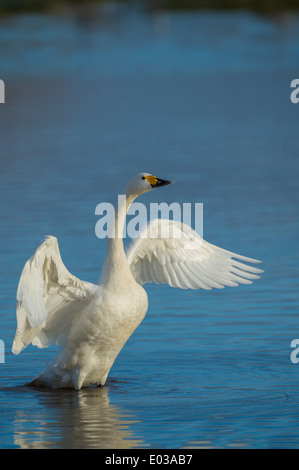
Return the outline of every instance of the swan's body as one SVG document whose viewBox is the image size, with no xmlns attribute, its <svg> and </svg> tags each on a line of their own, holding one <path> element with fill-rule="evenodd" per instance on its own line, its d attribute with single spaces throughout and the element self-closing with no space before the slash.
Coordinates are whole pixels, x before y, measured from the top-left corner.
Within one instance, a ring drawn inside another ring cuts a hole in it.
<svg viewBox="0 0 299 470">
<path fill-rule="evenodd" d="M 127 210 L 130 205 L 137 196 L 154 188 L 171 183 L 143 173 L 136 176 L 129 185 L 126 192 L 126 203 L 117 212 L 113 227 L 116 237 L 108 239 L 107 256 L 103 267 L 99 285 L 82 281 L 69 273 L 61 260 L 57 239 L 51 235 L 38 247 L 32 258 L 27 261 L 20 278 L 17 294 L 17 329 L 12 350 L 17 355 L 30 343 L 42 349 L 55 342 L 61 348 L 53 362 L 47 366 L 31 384 L 36 386 L 57 387 L 73 387 L 77 389 L 92 384 L 104 385 L 110 370 L 118 354 L 126 342 L 145 316 L 148 306 L 147 294 L 142 285 L 148 282 L 167 283 L 173 287 L 197 289 L 223 288 L 225 286 L 236 286 L 240 283 L 251 284 L 251 280 L 259 277 L 260 270 L 240 262 L 235 259 L 253 263 L 259 261 L 235 254 L 214 246 L 205 241 L 190 227 L 175 221 L 165 220 L 154 220 L 144 229 L 144 233 L 135 240 L 126 254 L 121 236 Z M 165 236 L 165 227 L 174 230 L 173 237 Z"/>
</svg>

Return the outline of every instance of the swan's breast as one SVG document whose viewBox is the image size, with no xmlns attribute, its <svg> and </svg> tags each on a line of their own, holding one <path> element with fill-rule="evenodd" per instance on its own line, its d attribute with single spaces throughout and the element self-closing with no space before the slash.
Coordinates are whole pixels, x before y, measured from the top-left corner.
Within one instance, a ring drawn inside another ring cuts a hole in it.
<svg viewBox="0 0 299 470">
<path fill-rule="evenodd" d="M 115 338 L 119 341 L 123 340 L 126 341 L 143 319 L 146 313 L 148 306 L 148 299 L 146 291 L 138 284 L 134 281 L 123 285 L 119 284 L 114 286 L 102 286 L 100 294 L 96 300 L 96 305 L 94 309 L 92 322 L 98 331 L 99 335 L 110 339 Z"/>
</svg>

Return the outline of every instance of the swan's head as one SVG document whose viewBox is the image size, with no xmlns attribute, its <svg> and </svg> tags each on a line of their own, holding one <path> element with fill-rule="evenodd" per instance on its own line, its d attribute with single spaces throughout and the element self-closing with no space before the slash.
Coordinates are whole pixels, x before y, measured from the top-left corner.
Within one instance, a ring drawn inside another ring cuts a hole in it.
<svg viewBox="0 0 299 470">
<path fill-rule="evenodd" d="M 131 180 L 127 187 L 126 191 L 127 195 L 129 194 L 136 197 L 153 189 L 167 185 L 173 183 L 172 181 L 164 180 L 157 177 L 148 173 L 140 173 Z"/>
</svg>

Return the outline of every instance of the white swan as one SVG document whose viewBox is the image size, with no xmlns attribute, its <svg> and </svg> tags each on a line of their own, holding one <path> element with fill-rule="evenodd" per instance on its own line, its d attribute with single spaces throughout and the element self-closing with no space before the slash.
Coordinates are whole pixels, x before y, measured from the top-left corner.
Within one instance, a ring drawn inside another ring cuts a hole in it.
<svg viewBox="0 0 299 470">
<path fill-rule="evenodd" d="M 51 387 L 73 387 L 77 389 L 92 384 L 104 385 L 110 370 L 118 354 L 126 342 L 145 316 L 148 306 L 147 294 L 142 285 L 151 282 L 168 284 L 173 287 L 197 289 L 223 288 L 225 286 L 236 286 L 240 283 L 249 285 L 262 271 L 236 260 L 256 263 L 260 261 L 241 256 L 214 246 L 205 241 L 190 227 L 180 223 L 168 220 L 154 220 L 145 228 L 145 232 L 134 241 L 126 254 L 124 250 L 122 236 L 127 210 L 136 197 L 152 189 L 166 185 L 172 182 L 159 179 L 147 173 L 141 173 L 130 182 L 126 191 L 126 203 L 116 211 L 114 224 L 115 238 L 108 238 L 107 255 L 103 268 L 99 285 L 82 281 L 68 272 L 61 259 L 57 239 L 49 235 L 26 263 L 20 278 L 17 293 L 17 328 L 12 348 L 13 354 L 18 354 L 30 343 L 40 348 L 44 348 L 55 342 L 60 348 L 58 355 L 29 385 Z M 164 237 L 163 232 L 164 227 L 171 227 L 176 233 L 176 238 Z"/>
</svg>

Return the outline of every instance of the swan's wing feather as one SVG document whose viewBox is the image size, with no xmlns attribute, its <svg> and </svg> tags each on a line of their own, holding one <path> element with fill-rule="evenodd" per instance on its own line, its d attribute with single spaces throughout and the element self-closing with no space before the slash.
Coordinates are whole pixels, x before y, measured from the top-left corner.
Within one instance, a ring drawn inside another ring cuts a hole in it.
<svg viewBox="0 0 299 470">
<path fill-rule="evenodd" d="M 133 274 L 137 282 L 142 285 L 146 283 L 168 284 L 173 287 L 185 289 L 208 289 L 216 288 L 220 289 L 229 286 L 233 287 L 242 284 L 251 284 L 253 279 L 257 279 L 263 271 L 245 263 L 259 263 L 260 261 L 237 254 L 212 245 L 201 238 L 197 232 L 187 225 L 180 222 L 163 219 L 155 219 L 148 224 L 133 242 L 127 251 L 127 259 Z"/>
<path fill-rule="evenodd" d="M 40 347 L 46 347 L 55 341 L 58 345 L 64 341 L 72 319 L 77 311 L 81 310 L 89 303 L 96 286 L 90 283 L 82 281 L 70 273 L 64 265 L 61 259 L 57 238 L 48 235 L 45 240 L 36 250 L 33 256 L 26 262 L 19 281 L 17 292 L 17 328 L 12 349 L 13 353 L 18 354 L 30 343 Z"/>
</svg>

